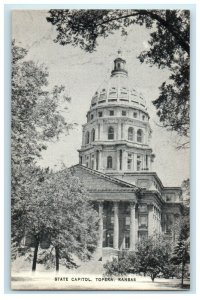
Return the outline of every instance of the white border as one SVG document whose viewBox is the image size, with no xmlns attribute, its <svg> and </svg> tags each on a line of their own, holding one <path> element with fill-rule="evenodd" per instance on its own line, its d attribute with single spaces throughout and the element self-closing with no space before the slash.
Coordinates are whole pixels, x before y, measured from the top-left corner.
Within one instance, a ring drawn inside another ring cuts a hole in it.
<svg viewBox="0 0 200 300">
<path fill-rule="evenodd" d="M 168 292 L 161 296 L 159 292 L 155 294 L 143 292 L 139 292 L 135 295 L 131 292 L 69 292 L 62 294 L 58 293 L 44 294 L 42 292 L 42 298 L 47 299 L 57 297 L 65 299 L 67 297 L 71 299 L 87 299 L 95 297 L 95 298 L 110 297 L 117 299 L 122 297 L 131 298 L 135 296 L 138 299 L 145 299 L 146 297 L 153 299 L 162 297 L 162 299 L 168 299 L 170 296 L 176 299 L 185 299 L 187 296 L 190 299 L 196 299 L 199 294 L 199 290 L 198 286 L 200 281 L 199 278 L 199 267 L 200 263 L 198 254 L 200 249 L 199 244 L 199 240 L 197 237 L 197 245 L 196 250 L 197 256 L 196 267 L 197 265 L 196 274 L 196 287 L 197 291 L 196 294 L 181 293 L 172 295 Z M 2 26 L 0 26 L 0 36 L 2 40 L 0 50 L 2 55 L 0 63 L 1 69 L 0 81 L 2 86 L 0 90 L 1 95 L 0 108 L 0 137 L 1 141 L 0 158 L 0 172 L 1 177 L 0 184 L 0 191 L 4 192 L 4 187 L 3 178 L 4 172 L 3 168 L 4 162 L 4 150 L 2 141 L 4 140 L 4 87 L 4 71 L 3 67 L 4 57 L 3 59 L 4 31 L 3 21 L 4 19 L 4 4 L 20 4 L 28 5 L 27 1 L 8 1 L 0 1 L 0 21 Z M 200 49 L 199 44 L 199 30 L 200 26 L 199 21 L 200 18 L 199 13 L 200 9 L 198 0 L 190 1 L 168 1 L 156 1 L 152 2 L 146 1 L 136 1 L 126 0 L 124 4 L 120 0 L 106 1 L 107 0 L 94 2 L 90 0 L 86 1 L 75 1 L 59 0 L 59 5 L 69 4 L 78 5 L 92 5 L 96 4 L 100 5 L 107 4 L 118 6 L 133 4 L 142 4 L 151 5 L 155 4 L 160 5 L 179 5 L 196 4 L 197 14 L 196 20 L 197 22 L 196 28 L 197 44 L 196 49 Z M 12 294 L 4 294 L 4 287 L 2 279 L 4 278 L 4 268 L 3 243 L 2 238 L 4 235 L 4 194 L 3 192 L 0 203 L 0 210 L 1 214 L 0 221 L 1 238 L 0 249 L 0 289 L 1 299 L 11 299 L 13 296 L 20 299 L 28 299 L 26 298 L 35 299 L 35 291 L 32 295 L 25 292 Z M 199 136 L 198 132 L 199 124 L 199 117 L 197 113 L 196 128 L 196 151 L 197 155 L 196 164 L 196 177 L 197 187 L 199 184 L 199 158 L 198 154 L 200 150 L 199 143 Z M 200 65 L 198 52 L 196 64 L 197 65 L 196 96 L 197 101 L 196 106 L 196 113 L 200 112 L 199 101 L 200 101 L 199 92 L 199 67 Z M 199 209 L 199 190 L 196 188 L 196 197 L 197 201 L 196 206 L 196 211 L 191 212 L 193 213 L 197 212 L 196 233 L 196 238 L 198 233 L 199 223 L 199 215 L 198 217 Z M 43 0 L 42 4 L 47 5 L 56 4 L 56 1 L 47 1 Z M 41 0 L 31 1 L 30 6 L 37 4 L 41 5 Z M 5 169 L 6 167 L 6 161 L 5 163 Z M 195 166 L 194 162 L 193 166 Z"/>
</svg>

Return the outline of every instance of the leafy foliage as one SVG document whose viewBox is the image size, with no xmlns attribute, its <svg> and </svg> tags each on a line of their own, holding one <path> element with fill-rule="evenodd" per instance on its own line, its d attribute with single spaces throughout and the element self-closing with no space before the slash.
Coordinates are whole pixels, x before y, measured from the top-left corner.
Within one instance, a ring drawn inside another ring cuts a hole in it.
<svg viewBox="0 0 200 300">
<path fill-rule="evenodd" d="M 173 277 L 175 273 L 175 269 L 173 265 L 170 260 L 171 256 L 171 244 L 161 235 L 156 236 L 152 236 L 146 239 L 140 241 L 137 246 L 136 252 L 124 253 L 118 260 L 114 258 L 111 262 L 107 262 L 104 266 L 107 275 L 119 275 L 143 273 L 144 276 L 149 275 L 153 281 L 159 275 L 169 278 L 169 277 Z"/>
<path fill-rule="evenodd" d="M 187 179 L 183 181 L 182 184 L 181 188 L 182 188 L 183 203 L 185 207 L 185 208 L 189 208 L 190 206 L 190 181 L 191 180 Z"/>
<path fill-rule="evenodd" d="M 146 239 L 142 240 L 138 243 L 137 251 L 136 253 L 139 267 L 138 271 L 150 276 L 153 282 L 160 272 L 162 274 L 165 268 L 169 263 L 171 250 L 171 246 L 169 242 L 164 237 L 160 235 L 156 236 L 152 236 Z"/>
<path fill-rule="evenodd" d="M 183 191 L 183 203 L 184 201 L 183 217 L 182 221 L 181 228 L 178 240 L 173 250 L 173 255 L 172 253 L 171 261 L 173 264 L 181 267 L 181 283 L 183 287 L 184 276 L 185 278 L 186 267 L 190 262 L 190 212 L 189 205 L 190 201 L 189 188 L 189 180 L 185 180 L 182 185 Z"/>
<path fill-rule="evenodd" d="M 157 109 L 157 113 L 164 127 L 170 130 L 175 131 L 182 137 L 189 138 L 189 57 L 190 47 L 189 34 L 190 30 L 189 17 L 189 10 L 111 10 L 107 10 L 50 10 L 46 20 L 56 27 L 57 32 L 57 36 L 54 41 L 62 45 L 72 44 L 74 46 L 78 46 L 82 49 L 88 52 L 94 51 L 98 45 L 98 38 L 105 38 L 112 34 L 117 30 L 121 30 L 122 35 L 127 35 L 129 27 L 135 25 L 143 25 L 150 30 L 149 50 L 142 52 L 138 57 L 141 62 L 146 62 L 151 65 L 156 65 L 160 68 L 168 68 L 171 73 L 168 82 L 163 82 L 160 88 L 160 96 L 156 99 L 153 102 Z M 187 147 L 189 142 L 186 140 L 182 146 Z"/>
<path fill-rule="evenodd" d="M 12 162 L 19 165 L 22 162 L 26 164 L 33 162 L 36 158 L 40 156 L 41 150 L 46 148 L 45 142 L 59 136 L 60 132 L 67 132 L 69 128 L 71 128 L 72 124 L 67 124 L 59 110 L 62 102 L 67 100 L 67 99 L 64 93 L 65 88 L 62 86 L 55 86 L 51 92 L 48 91 L 48 73 L 47 68 L 42 65 L 37 65 L 34 61 L 25 61 L 27 50 L 17 46 L 13 41 L 12 50 L 13 63 L 12 66 L 12 145 Z"/>
<path fill-rule="evenodd" d="M 66 123 L 59 110 L 60 104 L 67 99 L 64 94 L 64 87 L 54 86 L 52 92 L 48 91 L 48 72 L 46 67 L 37 64 L 32 61 L 26 61 L 27 50 L 16 45 L 15 40 L 12 43 L 12 101 L 11 110 L 12 114 L 11 135 L 11 144 L 12 192 L 11 196 L 12 230 L 12 239 L 13 245 L 19 244 L 24 234 L 24 229 L 22 225 L 24 221 L 24 213 L 26 201 L 31 197 L 32 191 L 32 186 L 38 182 L 42 176 L 42 172 L 35 164 L 43 149 L 46 149 L 46 142 L 54 138 L 58 138 L 61 132 L 67 132 L 72 125 Z"/>
<path fill-rule="evenodd" d="M 136 273 L 137 271 L 137 263 L 135 253 L 131 253 L 123 252 L 119 255 L 118 260 L 117 258 L 113 258 L 112 261 L 110 261 L 106 262 L 103 266 L 105 270 L 105 275 L 108 276 L 120 276 L 125 275 L 128 273 Z"/>
<path fill-rule="evenodd" d="M 72 253 L 83 259 L 89 259 L 96 246 L 96 214 L 94 210 L 87 201 L 86 193 L 79 181 L 66 170 L 54 173 L 47 168 L 43 170 L 36 166 L 36 161 L 41 155 L 41 151 L 46 148 L 46 142 L 58 138 L 61 133 L 67 133 L 72 124 L 67 124 L 60 111 L 60 106 L 65 102 L 69 100 L 65 95 L 63 86 L 55 86 L 50 92 L 48 89 L 48 72 L 46 68 L 31 61 L 26 61 L 27 50 L 19 47 L 13 41 L 12 50 L 13 63 L 12 76 L 12 133 L 11 140 L 12 157 L 11 161 L 12 165 L 12 203 L 11 207 L 12 231 L 12 258 L 15 259 L 17 255 L 21 255 L 33 258 L 33 271 L 36 267 L 39 248 L 46 243 L 46 248 L 51 247 L 54 251 L 48 251 L 39 258 L 39 261 L 48 264 L 51 259 L 56 259 L 56 264 L 59 265 L 59 259 L 63 260 L 68 267 L 74 265 L 72 257 Z M 34 253 L 29 252 L 34 247 Z M 24 237 L 26 237 L 26 241 L 24 244 Z"/>
<path fill-rule="evenodd" d="M 26 199 L 25 208 L 23 215 L 24 219 L 24 224 L 26 231 L 26 235 L 31 237 L 30 241 L 26 243 L 27 250 L 35 244 L 42 245 L 46 239 L 47 248 L 52 247 L 56 250 L 52 252 L 47 251 L 39 261 L 48 265 L 50 260 L 55 262 L 55 252 L 57 250 L 58 259 L 62 259 L 67 267 L 74 265 L 72 253 L 82 259 L 89 259 L 94 251 L 96 246 L 98 227 L 97 220 L 98 220 L 96 212 L 89 203 L 85 190 L 77 178 L 71 175 L 65 168 L 64 170 L 55 173 L 51 172 L 46 173 L 40 181 L 32 187 L 32 194 L 30 198 Z M 23 205 L 21 202 L 19 205 Z"/>
</svg>

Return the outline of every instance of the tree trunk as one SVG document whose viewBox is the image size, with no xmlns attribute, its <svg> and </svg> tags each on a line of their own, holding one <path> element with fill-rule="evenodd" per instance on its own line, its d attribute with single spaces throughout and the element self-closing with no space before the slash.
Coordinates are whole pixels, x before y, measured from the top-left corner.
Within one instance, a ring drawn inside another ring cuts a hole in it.
<svg viewBox="0 0 200 300">
<path fill-rule="evenodd" d="M 150 276 L 152 281 L 153 283 L 154 281 L 154 280 L 156 277 L 154 274 Z"/>
<path fill-rule="evenodd" d="M 55 252 L 56 264 L 56 270 L 58 273 L 59 269 L 59 247 L 56 246 L 55 248 Z"/>
<path fill-rule="evenodd" d="M 183 289 L 184 275 L 184 269 L 185 265 L 183 261 L 182 263 L 182 267 L 181 274 L 181 286 Z"/>
<path fill-rule="evenodd" d="M 36 271 L 37 257 L 39 245 L 39 241 L 37 239 L 36 242 L 34 252 L 33 260 L 32 267 L 32 271 L 35 272 Z"/>
</svg>

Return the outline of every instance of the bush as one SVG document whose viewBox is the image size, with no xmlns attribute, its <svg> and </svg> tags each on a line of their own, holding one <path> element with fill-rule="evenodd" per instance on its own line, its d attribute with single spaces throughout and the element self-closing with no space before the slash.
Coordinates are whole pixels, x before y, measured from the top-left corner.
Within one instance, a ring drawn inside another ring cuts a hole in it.
<svg viewBox="0 0 200 300">
<path fill-rule="evenodd" d="M 110 276 L 120 276 L 125 275 L 131 273 L 135 273 L 136 271 L 136 260 L 135 253 L 132 253 L 122 252 L 119 256 L 118 258 L 113 258 L 112 261 L 109 261 L 103 265 L 104 269 L 106 270 L 105 275 Z"/>
</svg>

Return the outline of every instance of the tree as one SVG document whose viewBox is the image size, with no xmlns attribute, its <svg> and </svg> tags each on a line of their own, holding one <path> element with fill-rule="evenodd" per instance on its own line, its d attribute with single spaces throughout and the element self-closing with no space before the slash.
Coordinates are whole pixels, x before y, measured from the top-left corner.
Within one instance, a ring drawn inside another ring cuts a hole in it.
<svg viewBox="0 0 200 300">
<path fill-rule="evenodd" d="M 144 276 L 148 275 L 151 277 L 152 281 L 160 274 L 162 274 L 166 272 L 166 268 L 170 263 L 171 245 L 168 240 L 167 242 L 164 236 L 160 235 L 155 235 L 142 240 L 138 243 L 136 253 L 138 269 L 138 272 L 143 272 Z"/>
<path fill-rule="evenodd" d="M 156 65 L 160 68 L 168 68 L 171 74 L 168 81 L 163 83 L 160 88 L 160 94 L 158 98 L 153 101 L 153 103 L 157 109 L 157 113 L 163 126 L 169 130 L 175 131 L 182 137 L 186 138 L 185 142 L 181 144 L 183 148 L 188 146 L 189 130 L 189 59 L 190 49 L 189 34 L 190 30 L 189 17 L 189 10 L 129 10 L 50 10 L 47 19 L 57 30 L 57 36 L 54 41 L 62 45 L 72 44 L 74 46 L 78 46 L 82 49 L 88 52 L 93 52 L 96 48 L 98 44 L 98 38 L 105 38 L 112 34 L 117 30 L 121 30 L 122 35 L 127 35 L 129 27 L 135 25 L 146 26 L 150 31 L 149 50 L 142 52 L 138 57 L 141 63 L 146 62 L 152 65 Z"/>
<path fill-rule="evenodd" d="M 12 131 L 12 162 L 18 165 L 22 162 L 26 164 L 32 163 L 36 158 L 41 156 L 42 149 L 46 149 L 45 142 L 59 137 L 59 133 L 66 132 L 72 127 L 72 124 L 67 124 L 64 118 L 60 112 L 61 104 L 70 100 L 64 95 L 65 87 L 63 86 L 57 86 L 53 87 L 52 91 L 48 91 L 48 71 L 46 67 L 42 65 L 37 65 L 35 62 L 26 60 L 27 50 L 17 46 L 13 40 L 12 49 Z"/>
<path fill-rule="evenodd" d="M 167 278 L 175 276 L 175 270 L 174 266 L 170 260 L 171 258 L 171 251 L 172 247 L 169 241 L 166 240 L 164 236 L 160 235 L 154 235 L 138 242 L 137 247 L 135 252 L 131 252 L 129 253 L 125 252 L 117 258 L 119 259 L 114 258 L 111 262 L 107 262 L 104 266 L 106 271 L 106 275 L 121 275 L 143 273 L 144 276 L 149 275 L 153 281 L 159 274 Z"/>
<path fill-rule="evenodd" d="M 183 210 L 183 214 L 182 218 L 181 227 L 178 240 L 173 250 L 173 254 L 171 260 L 171 261 L 174 265 L 181 266 L 181 286 L 183 287 L 184 280 L 186 268 L 186 265 L 190 263 L 190 207 L 190 183 L 189 179 L 183 181 L 182 185 L 183 195 L 183 203 L 184 205 Z"/>
<path fill-rule="evenodd" d="M 174 246 L 173 254 L 171 260 L 171 262 L 175 265 L 181 266 L 181 286 L 183 287 L 184 280 L 185 274 L 185 269 L 186 265 L 190 262 L 190 245 L 189 241 L 187 225 L 186 224 L 186 228 L 183 224 L 179 239 L 175 247 Z"/>
<path fill-rule="evenodd" d="M 60 106 L 64 103 L 69 100 L 64 93 L 64 87 L 55 86 L 51 92 L 48 88 L 48 72 L 46 67 L 42 65 L 38 65 L 32 61 L 26 60 L 27 50 L 16 45 L 14 40 L 12 46 L 12 99 L 11 110 L 12 114 L 11 135 L 11 159 L 12 179 L 11 208 L 12 230 L 12 238 L 13 252 L 13 259 L 16 253 L 16 247 L 19 246 L 24 234 L 24 217 L 25 203 L 31 198 L 33 186 L 39 182 L 43 172 L 36 164 L 37 159 L 41 156 L 41 151 L 46 148 L 46 142 L 59 137 L 62 132 L 67 133 L 72 124 L 68 124 L 60 112 Z"/>
<path fill-rule="evenodd" d="M 67 169 L 55 173 L 51 172 L 45 173 L 38 183 L 32 187 L 32 196 L 25 201 L 25 208 L 23 213 L 26 235 L 30 237 L 29 242 L 25 244 L 24 252 L 27 253 L 30 249 L 34 248 L 32 259 L 32 271 L 36 271 L 36 268 L 39 248 L 45 240 L 47 248 L 51 247 L 51 254 L 47 251 L 42 260 L 40 257 L 40 263 L 48 264 L 48 259 L 53 260 L 57 271 L 59 271 L 59 262 L 61 258 L 66 267 L 74 264 L 72 254 L 77 256 L 82 259 L 89 259 L 96 248 L 98 228 L 98 222 L 97 213 L 89 202 L 84 188 L 76 177 L 71 175 Z"/>
</svg>

